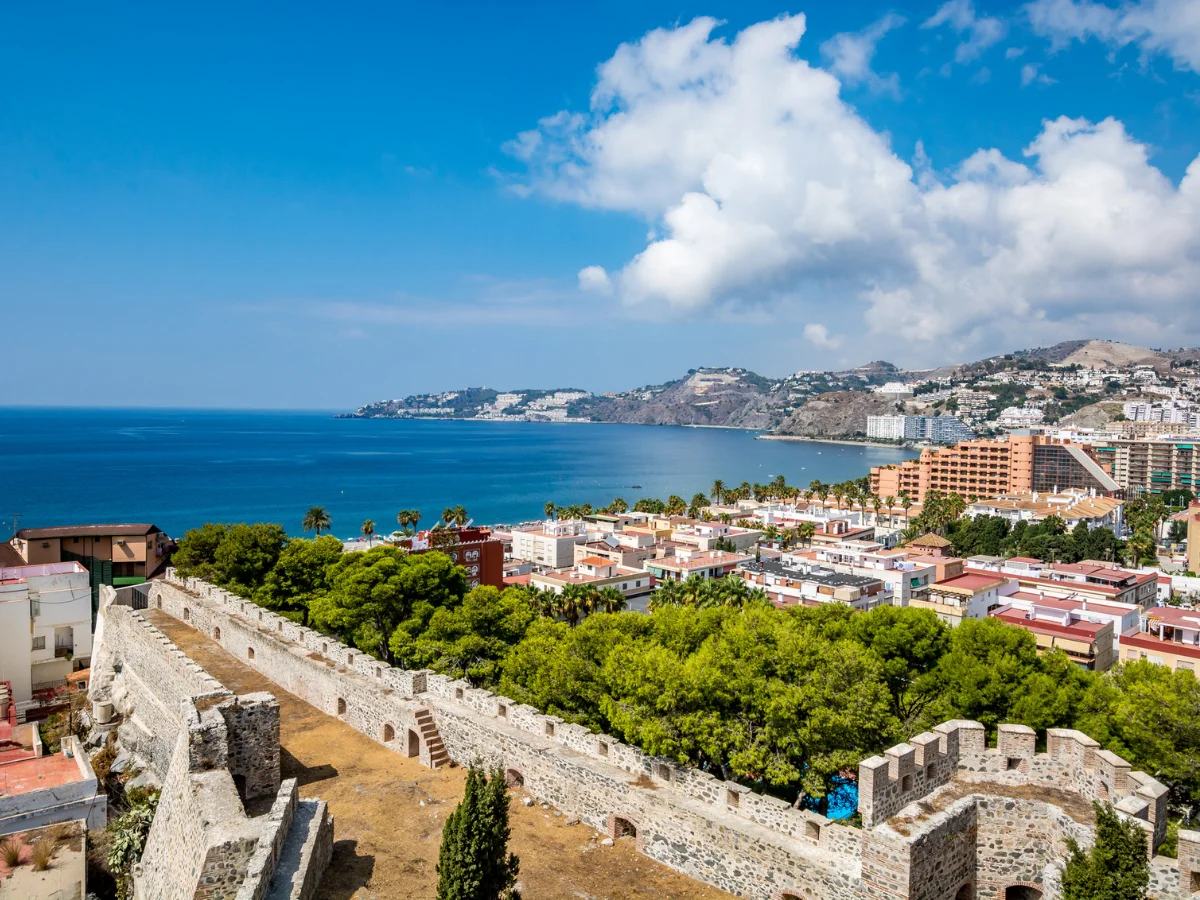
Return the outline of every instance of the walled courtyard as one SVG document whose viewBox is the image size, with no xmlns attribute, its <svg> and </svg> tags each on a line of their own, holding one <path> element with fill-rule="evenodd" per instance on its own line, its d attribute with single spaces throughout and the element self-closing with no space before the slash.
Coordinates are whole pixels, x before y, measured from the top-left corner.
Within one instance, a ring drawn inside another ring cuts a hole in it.
<svg viewBox="0 0 1200 900">
<path fill-rule="evenodd" d="M 266 691 L 276 696 L 281 710 L 282 778 L 298 778 L 301 796 L 325 799 L 335 819 L 334 855 L 317 895 L 324 900 L 382 900 L 386 898 L 434 898 L 436 894 L 436 865 L 443 823 L 462 795 L 465 770 L 456 766 L 434 770 L 390 750 L 284 690 L 238 660 L 201 633 L 169 615 L 147 609 L 145 616 L 186 654 L 230 690 L 238 694 Z M 632 838 L 618 840 L 614 846 L 601 846 L 602 835 L 538 804 L 526 808 L 521 790 L 515 788 L 511 818 L 512 832 L 511 849 L 521 857 L 520 886 L 526 900 L 566 897 L 598 900 L 648 897 L 711 900 L 732 896 L 686 877 L 636 852 Z"/>
</svg>

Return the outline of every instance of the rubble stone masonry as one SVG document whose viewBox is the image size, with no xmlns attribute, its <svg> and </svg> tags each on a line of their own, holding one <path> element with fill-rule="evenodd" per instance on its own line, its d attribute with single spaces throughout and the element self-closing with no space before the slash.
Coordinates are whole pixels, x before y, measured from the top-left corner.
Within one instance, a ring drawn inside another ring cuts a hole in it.
<svg viewBox="0 0 1200 900">
<path fill-rule="evenodd" d="M 398 752 L 433 765 L 443 758 L 427 745 L 433 737 L 457 764 L 483 763 L 504 768 L 510 781 L 612 836 L 633 835 L 641 852 L 680 871 L 739 896 L 776 900 L 963 900 L 1012 896 L 1057 897 L 1066 838 L 1091 843 L 1091 799 L 1107 801 L 1146 830 L 1148 854 L 1166 835 L 1166 788 L 1076 731 L 1050 730 L 1044 753 L 1037 753 L 1038 736 L 1025 726 L 1000 725 L 994 749 L 988 747 L 984 727 L 973 721 L 949 721 L 861 763 L 859 774 L 861 829 L 842 824 L 635 748 L 495 694 L 431 672 L 401 670 L 202 581 L 179 578 L 171 571 L 150 590 L 150 604 L 206 633 L 229 652 L 297 696 Z M 1200 888 L 1200 833 L 1181 832 L 1179 860 L 1153 859 L 1154 895 L 1162 900 L 1190 897 L 1193 883 Z M 114 634 L 135 642 L 137 655 L 170 652 L 160 643 L 129 627 Z M 436 733 L 418 723 L 429 716 L 436 725 Z"/>
</svg>

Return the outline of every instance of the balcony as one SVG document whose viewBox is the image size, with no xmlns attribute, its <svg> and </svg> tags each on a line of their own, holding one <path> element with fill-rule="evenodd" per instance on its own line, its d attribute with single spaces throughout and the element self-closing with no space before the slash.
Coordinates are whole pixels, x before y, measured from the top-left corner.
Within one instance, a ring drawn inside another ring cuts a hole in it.
<svg viewBox="0 0 1200 900">
<path fill-rule="evenodd" d="M 73 656 L 73 646 L 56 646 L 54 650 L 54 656 L 56 659 L 69 658 Z"/>
</svg>

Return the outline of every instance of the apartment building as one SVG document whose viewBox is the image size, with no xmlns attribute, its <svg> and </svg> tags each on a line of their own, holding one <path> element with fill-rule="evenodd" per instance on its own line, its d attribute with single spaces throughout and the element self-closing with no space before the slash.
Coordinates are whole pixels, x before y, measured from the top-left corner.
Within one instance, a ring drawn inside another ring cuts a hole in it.
<svg viewBox="0 0 1200 900">
<path fill-rule="evenodd" d="M 1053 649 L 1063 651 L 1077 666 L 1094 671 L 1103 671 L 1111 667 L 1116 661 L 1113 623 L 1083 620 L 1069 613 L 1059 614 L 1043 611 L 1030 611 L 1006 606 L 991 612 L 992 616 L 1006 623 L 1023 629 L 1031 633 L 1036 641 L 1039 654 Z"/>
<path fill-rule="evenodd" d="M 611 586 L 621 591 L 627 599 L 647 595 L 653 590 L 654 582 L 649 572 L 620 566 L 610 560 L 600 557 L 585 557 L 571 570 L 530 574 L 530 583 L 537 587 L 559 593 L 569 584 L 587 585 L 598 589 Z"/>
<path fill-rule="evenodd" d="M 1094 452 L 1102 467 L 1128 494 L 1155 493 L 1181 488 L 1195 491 L 1200 481 L 1200 455 L 1195 450 L 1195 443 L 1190 439 L 1150 438 L 1108 438 L 1095 445 Z"/>
<path fill-rule="evenodd" d="M 642 570 L 645 560 L 656 558 L 658 552 L 653 542 L 642 545 L 630 545 L 621 543 L 609 536 L 604 539 L 574 545 L 574 565 L 578 565 L 581 560 L 590 557 L 604 558 L 620 566 Z"/>
<path fill-rule="evenodd" d="M 728 525 L 718 522 L 692 522 L 677 528 L 672 532 L 670 540 L 677 544 L 703 551 L 712 550 L 718 541 L 727 544 L 732 544 L 734 550 L 741 552 L 753 549 L 762 537 L 762 531 Z"/>
<path fill-rule="evenodd" d="M 1002 597 L 1008 607 L 1027 613 L 1033 618 L 1059 620 L 1061 625 L 1077 621 L 1113 624 L 1113 649 L 1119 649 L 1122 633 L 1138 629 L 1142 610 L 1135 604 L 1081 598 L 1069 592 L 1029 591 L 1018 589 Z"/>
<path fill-rule="evenodd" d="M 659 580 L 683 581 L 693 575 L 706 579 L 720 578 L 730 574 L 740 565 L 754 559 L 753 555 L 748 555 L 716 550 L 702 551 L 678 547 L 674 556 L 646 561 L 645 570 Z"/>
<path fill-rule="evenodd" d="M 1079 488 L 1055 493 L 1030 493 L 1004 494 L 994 498 L 978 500 L 967 505 L 965 515 L 972 517 L 983 515 L 1003 518 L 1014 524 L 1019 521 L 1039 523 L 1052 515 L 1064 520 L 1067 530 L 1072 530 L 1081 522 L 1090 528 L 1107 527 L 1119 536 L 1124 533 L 1123 500 L 1095 495 Z"/>
<path fill-rule="evenodd" d="M 975 438 L 975 432 L 955 416 L 919 416 L 885 415 L 883 416 L 868 416 L 866 437 L 876 439 L 929 441 L 933 443 L 944 444 Z"/>
<path fill-rule="evenodd" d="M 1047 591 L 1068 593 L 1082 600 L 1127 603 L 1146 609 L 1156 601 L 1158 589 L 1158 574 L 1154 572 L 1131 572 L 1109 562 L 1089 560 L 1078 563 L 1048 563 L 1034 558 L 1014 557 L 1006 560 L 992 557 L 970 557 L 967 571 L 1006 575 L 1014 578 L 1021 589 L 1037 592 Z"/>
<path fill-rule="evenodd" d="M 92 650 L 91 591 L 88 572 L 80 563 L 72 561 L 0 568 L 0 681 L 11 683 L 13 699 L 18 710 L 23 711 L 35 705 L 35 695 L 63 686 L 72 671 L 89 665 Z"/>
<path fill-rule="evenodd" d="M 1177 671 L 1181 670 L 1195 673 L 1200 662 L 1200 612 L 1174 607 L 1155 607 L 1146 611 L 1140 625 L 1121 634 L 1121 661 L 1127 662 L 1145 660 Z"/>
<path fill-rule="evenodd" d="M 878 579 L 883 582 L 893 605 L 908 606 L 911 600 L 927 597 L 931 586 L 938 581 L 963 573 L 963 560 L 947 558 L 936 559 L 902 550 L 884 548 L 882 544 L 868 541 L 846 541 L 841 543 L 815 549 L 809 553 L 793 555 L 793 559 L 808 557 L 837 572 Z"/>
<path fill-rule="evenodd" d="M 1007 584 L 1007 579 L 990 574 L 964 573 L 933 584 L 925 597 L 912 597 L 908 603 L 909 607 L 932 610 L 946 625 L 957 626 L 965 618 L 983 619 L 1002 604 L 1001 591 Z"/>
<path fill-rule="evenodd" d="M 877 496 L 899 496 L 903 492 L 916 502 L 921 503 L 929 491 L 954 492 L 969 500 L 1014 493 L 1051 492 L 1071 488 L 1093 491 L 1102 496 L 1120 495 L 1121 487 L 1090 454 L 1090 448 L 1067 440 L 1041 435 L 1011 435 L 1005 440 L 987 440 L 961 441 L 953 447 L 924 449 L 917 460 L 873 468 L 870 475 L 872 490 Z"/>
<path fill-rule="evenodd" d="M 781 608 L 798 605 L 815 606 L 831 602 L 840 602 L 860 611 L 866 611 L 881 605 L 890 605 L 892 598 L 886 584 L 879 578 L 841 572 L 822 566 L 791 559 L 787 561 L 777 560 L 749 561 L 738 568 L 735 574 L 745 580 L 749 586 L 763 589 L 775 605 Z"/>
<path fill-rule="evenodd" d="M 567 568 L 574 564 L 574 545 L 585 543 L 587 538 L 582 522 L 575 520 L 547 520 L 533 527 L 512 529 L 512 554 L 513 559 L 526 560 L 551 569 Z"/>
</svg>

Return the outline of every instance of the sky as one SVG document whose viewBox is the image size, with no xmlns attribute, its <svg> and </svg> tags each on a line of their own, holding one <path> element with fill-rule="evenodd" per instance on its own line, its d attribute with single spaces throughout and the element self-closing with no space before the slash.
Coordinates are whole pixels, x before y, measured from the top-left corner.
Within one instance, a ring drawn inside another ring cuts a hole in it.
<svg viewBox="0 0 1200 900">
<path fill-rule="evenodd" d="M 698 366 L 745 366 L 768 376 L 886 359 L 907 367 L 932 366 L 1076 338 L 1103 337 L 1166 348 L 1200 343 L 1200 0 L 1035 0 L 1021 5 L 965 0 L 896 6 L 854 1 L 803 4 L 640 2 L 581 4 L 6 4 L 0 7 L 0 291 L 7 369 L 0 404 L 349 408 L 377 399 L 469 386 L 620 390 L 670 379 Z"/>
</svg>

